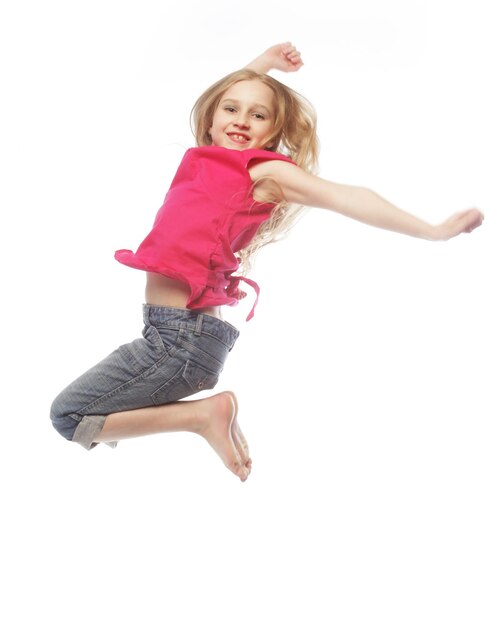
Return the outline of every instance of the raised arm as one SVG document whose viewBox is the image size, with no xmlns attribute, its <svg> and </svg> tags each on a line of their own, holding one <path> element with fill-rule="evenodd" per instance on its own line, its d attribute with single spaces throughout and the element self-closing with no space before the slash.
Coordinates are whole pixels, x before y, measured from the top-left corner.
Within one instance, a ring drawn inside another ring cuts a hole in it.
<svg viewBox="0 0 489 626">
<path fill-rule="evenodd" d="M 308 173 L 293 164 L 277 160 L 259 163 L 250 169 L 250 174 L 253 180 L 268 176 L 279 184 L 287 202 L 328 209 L 372 226 L 428 240 L 446 240 L 465 232 L 470 232 L 482 224 L 484 216 L 478 209 L 473 208 L 456 214 L 441 224 L 434 226 L 398 208 L 368 188 L 333 183 Z"/>
<path fill-rule="evenodd" d="M 268 49 L 246 66 L 246 69 L 251 69 L 259 73 L 265 74 L 274 69 L 286 72 L 291 72 L 299 70 L 303 65 L 300 52 L 289 42 L 275 45 Z"/>
</svg>

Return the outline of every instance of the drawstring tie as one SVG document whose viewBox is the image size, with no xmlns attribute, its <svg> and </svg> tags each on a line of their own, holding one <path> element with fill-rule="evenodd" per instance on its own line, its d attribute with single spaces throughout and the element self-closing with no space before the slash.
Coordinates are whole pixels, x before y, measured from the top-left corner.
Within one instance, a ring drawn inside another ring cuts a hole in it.
<svg viewBox="0 0 489 626">
<path fill-rule="evenodd" d="M 251 310 L 246 318 L 246 322 L 247 321 L 251 320 L 254 315 L 255 308 L 258 302 L 259 295 L 260 291 L 258 284 L 254 281 L 245 277 L 241 276 L 231 276 L 229 279 L 229 284 L 226 290 L 228 296 L 240 300 L 247 296 L 246 292 L 245 292 L 239 288 L 239 283 L 242 281 L 246 283 L 251 286 L 254 290 L 256 294 L 255 301 Z"/>
</svg>

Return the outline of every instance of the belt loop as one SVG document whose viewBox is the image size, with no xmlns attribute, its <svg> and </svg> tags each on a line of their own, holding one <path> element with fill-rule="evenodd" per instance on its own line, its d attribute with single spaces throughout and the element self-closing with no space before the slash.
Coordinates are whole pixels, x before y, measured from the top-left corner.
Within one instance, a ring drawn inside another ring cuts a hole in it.
<svg viewBox="0 0 489 626">
<path fill-rule="evenodd" d="M 194 333 L 196 336 L 200 336 L 201 334 L 202 325 L 203 321 L 203 314 L 199 313 L 197 317 L 196 324 L 195 328 Z"/>
</svg>

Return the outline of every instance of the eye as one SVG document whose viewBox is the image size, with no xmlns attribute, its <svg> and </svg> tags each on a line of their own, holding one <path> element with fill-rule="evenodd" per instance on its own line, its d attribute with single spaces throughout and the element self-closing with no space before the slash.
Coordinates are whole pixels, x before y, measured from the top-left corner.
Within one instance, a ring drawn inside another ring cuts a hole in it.
<svg viewBox="0 0 489 626">
<path fill-rule="evenodd" d="M 260 113 L 254 113 L 254 117 L 257 119 L 261 120 L 265 120 L 266 119 L 264 114 Z"/>
<path fill-rule="evenodd" d="M 229 112 L 236 112 L 236 108 L 232 106 L 228 105 L 224 107 L 224 111 L 225 110 Z"/>
</svg>

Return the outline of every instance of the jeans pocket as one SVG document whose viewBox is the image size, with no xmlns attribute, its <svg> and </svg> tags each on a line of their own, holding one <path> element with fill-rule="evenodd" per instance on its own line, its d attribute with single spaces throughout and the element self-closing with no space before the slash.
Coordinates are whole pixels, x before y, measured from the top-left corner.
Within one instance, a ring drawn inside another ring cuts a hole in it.
<svg viewBox="0 0 489 626">
<path fill-rule="evenodd" d="M 214 388 L 218 381 L 219 374 L 214 373 L 189 360 L 183 365 L 171 379 L 167 381 L 151 394 L 152 401 L 156 405 L 164 404 L 176 401 L 204 390 Z"/>
<path fill-rule="evenodd" d="M 167 356 L 167 350 L 156 328 L 149 326 L 145 326 L 142 333 L 143 337 L 121 346 L 118 349 L 121 356 L 128 365 L 133 369 L 135 376 L 150 368 L 156 363 Z"/>
<path fill-rule="evenodd" d="M 219 375 L 209 371 L 191 361 L 187 361 L 185 368 L 183 372 L 183 377 L 194 393 L 207 389 L 212 389 L 218 382 Z"/>
<path fill-rule="evenodd" d="M 177 351 L 181 332 L 179 328 L 168 326 L 150 326 L 144 331 L 154 335 L 154 341 L 157 342 L 171 357 Z"/>
</svg>

